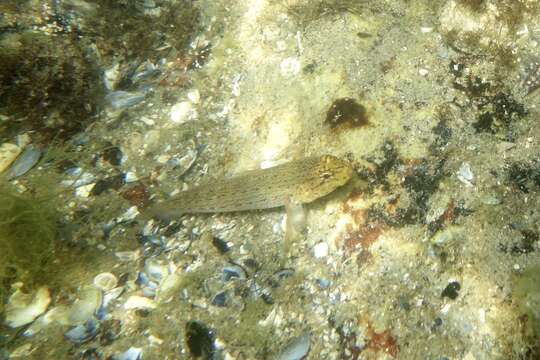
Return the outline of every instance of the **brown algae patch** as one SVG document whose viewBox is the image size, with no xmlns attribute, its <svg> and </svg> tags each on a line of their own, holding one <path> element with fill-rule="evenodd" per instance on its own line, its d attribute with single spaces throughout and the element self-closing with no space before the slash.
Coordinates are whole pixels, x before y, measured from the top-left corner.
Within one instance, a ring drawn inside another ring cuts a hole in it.
<svg viewBox="0 0 540 360">
<path fill-rule="evenodd" d="M 353 128 L 360 128 L 369 125 L 367 109 L 352 98 L 342 98 L 334 101 L 327 112 L 325 123 L 329 125 L 333 131 L 340 131 Z"/>
</svg>

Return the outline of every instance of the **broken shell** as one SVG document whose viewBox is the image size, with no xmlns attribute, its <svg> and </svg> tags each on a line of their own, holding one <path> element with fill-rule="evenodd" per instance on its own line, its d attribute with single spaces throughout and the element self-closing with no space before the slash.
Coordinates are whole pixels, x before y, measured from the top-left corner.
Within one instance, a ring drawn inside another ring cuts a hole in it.
<svg viewBox="0 0 540 360">
<path fill-rule="evenodd" d="M 100 307 L 102 303 L 102 294 L 101 290 L 92 286 L 86 286 L 81 292 L 78 299 L 72 304 L 69 310 L 67 315 L 67 319 L 68 323 L 73 325 L 82 324 L 86 322 L 94 316 Z"/>
<path fill-rule="evenodd" d="M 141 360 L 142 358 L 143 352 L 141 348 L 137 348 L 131 347 L 126 351 L 118 355 L 115 355 L 110 358 L 113 360 Z"/>
<path fill-rule="evenodd" d="M 294 339 L 287 345 L 286 345 L 277 358 L 279 360 L 299 360 L 304 358 L 308 354 L 310 346 L 310 333 L 306 333 Z"/>
<path fill-rule="evenodd" d="M 247 278 L 246 273 L 243 268 L 237 265 L 232 265 L 228 266 L 223 269 L 222 280 L 224 282 L 226 282 L 234 278 L 238 278 L 241 280 L 243 280 Z"/>
<path fill-rule="evenodd" d="M 117 286 L 118 282 L 117 278 L 112 274 L 112 273 L 106 272 L 98 274 L 95 278 L 93 282 L 95 286 L 103 291 L 107 291 L 111 290 Z"/>
<path fill-rule="evenodd" d="M 9 167 L 13 161 L 17 158 L 21 151 L 20 147 L 14 144 L 8 143 L 3 143 L 0 147 L 0 173 Z"/>
<path fill-rule="evenodd" d="M 36 165 L 39 160 L 41 156 L 41 151 L 30 145 L 22 152 L 12 164 L 7 172 L 8 179 L 12 179 L 23 175 Z"/>
<path fill-rule="evenodd" d="M 124 308 L 128 310 L 133 309 L 138 309 L 151 310 L 156 308 L 156 306 L 155 302 L 151 299 L 145 297 L 133 295 L 134 296 L 130 296 L 124 305 Z"/>
<path fill-rule="evenodd" d="M 67 339 L 73 342 L 78 344 L 86 342 L 94 338 L 97 334 L 99 330 L 99 322 L 92 318 L 87 321 L 83 324 L 78 325 L 67 331 L 64 335 Z"/>
<path fill-rule="evenodd" d="M 144 269 L 150 280 L 159 282 L 167 275 L 168 271 L 168 270 L 167 266 L 162 264 L 157 261 L 153 260 L 147 260 L 145 263 Z"/>
<path fill-rule="evenodd" d="M 45 287 L 40 287 L 34 295 L 22 293 L 19 288 L 9 299 L 5 312 L 5 324 L 13 328 L 19 327 L 31 323 L 39 316 L 45 312 L 51 300 L 49 289 Z"/>
<path fill-rule="evenodd" d="M 113 109 L 115 110 L 130 107 L 136 105 L 141 102 L 145 99 L 145 95 L 141 93 L 132 93 L 124 91 L 115 91 L 106 96 L 106 98 L 110 103 Z"/>
<path fill-rule="evenodd" d="M 180 168 L 176 171 L 177 176 L 181 176 L 185 173 L 192 167 L 196 160 L 198 156 L 198 152 L 190 148 L 185 155 L 180 158 L 173 158 L 167 161 L 167 164 L 175 168 Z"/>
<path fill-rule="evenodd" d="M 473 186 L 474 175 L 473 174 L 469 163 L 465 162 L 463 163 L 462 163 L 458 171 L 458 172 L 457 176 L 459 180 L 467 186 Z"/>
</svg>

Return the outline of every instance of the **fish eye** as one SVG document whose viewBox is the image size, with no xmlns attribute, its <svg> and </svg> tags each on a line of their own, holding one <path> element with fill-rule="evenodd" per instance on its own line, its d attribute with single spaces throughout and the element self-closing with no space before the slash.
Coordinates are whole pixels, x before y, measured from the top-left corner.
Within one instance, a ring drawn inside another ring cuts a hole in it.
<svg viewBox="0 0 540 360">
<path fill-rule="evenodd" d="M 321 177 L 325 180 L 326 180 L 332 177 L 333 174 L 331 172 L 327 171 L 322 173 L 321 172 Z"/>
</svg>

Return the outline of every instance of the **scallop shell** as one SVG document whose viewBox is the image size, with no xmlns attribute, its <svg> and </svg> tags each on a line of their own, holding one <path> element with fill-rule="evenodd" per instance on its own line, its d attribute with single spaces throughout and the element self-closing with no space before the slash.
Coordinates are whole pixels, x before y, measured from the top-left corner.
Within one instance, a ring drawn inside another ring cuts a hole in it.
<svg viewBox="0 0 540 360">
<path fill-rule="evenodd" d="M 94 286 L 106 292 L 111 290 L 117 286 L 118 282 L 118 280 L 114 274 L 108 272 L 104 272 L 95 276 L 94 281 L 93 279 Z"/>
</svg>

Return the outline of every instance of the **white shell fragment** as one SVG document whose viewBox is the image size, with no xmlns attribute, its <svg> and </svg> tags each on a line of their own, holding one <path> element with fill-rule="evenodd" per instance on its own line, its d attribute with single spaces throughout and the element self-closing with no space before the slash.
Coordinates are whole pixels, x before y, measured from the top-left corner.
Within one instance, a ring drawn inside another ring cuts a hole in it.
<svg viewBox="0 0 540 360">
<path fill-rule="evenodd" d="M 51 300 L 49 289 L 45 287 L 41 287 L 33 294 L 24 294 L 18 288 L 16 291 L 9 299 L 5 312 L 5 324 L 13 328 L 14 328 L 26 325 L 34 321 L 39 316 L 45 312 Z"/>
<path fill-rule="evenodd" d="M 110 68 L 105 70 L 104 73 L 104 84 L 107 90 L 112 91 L 116 87 L 116 83 L 117 83 L 120 77 L 120 73 L 119 64 L 117 63 Z"/>
<path fill-rule="evenodd" d="M 115 360 L 141 360 L 142 358 L 143 353 L 142 348 L 140 348 L 130 347 L 128 350 L 121 354 L 117 355 L 112 358 Z"/>
<path fill-rule="evenodd" d="M 308 354 L 310 346 L 310 333 L 306 333 L 293 339 L 281 352 L 277 358 L 279 360 L 300 360 L 304 358 Z"/>
<path fill-rule="evenodd" d="M 0 147 L 0 173 L 7 169 L 16 158 L 17 158 L 21 151 L 20 147 L 14 144 L 8 143 L 3 143 Z"/>
<path fill-rule="evenodd" d="M 118 281 L 114 274 L 108 272 L 104 272 L 99 274 L 95 277 L 93 282 L 96 287 L 104 291 L 109 291 L 116 287 L 118 283 Z"/>
<path fill-rule="evenodd" d="M 196 89 L 189 91 L 187 95 L 187 96 L 190 101 L 195 104 L 198 104 L 200 101 L 200 94 L 198 90 Z"/>
<path fill-rule="evenodd" d="M 184 123 L 188 121 L 193 120 L 197 118 L 197 112 L 193 105 L 190 101 L 183 101 L 172 106 L 170 113 L 170 118 L 173 123 L 180 124 Z"/>
<path fill-rule="evenodd" d="M 112 108 L 115 110 L 121 109 L 133 106 L 145 100 L 145 95 L 141 93 L 134 93 L 123 91 L 114 91 L 106 96 L 106 98 L 109 102 Z"/>
<path fill-rule="evenodd" d="M 463 163 L 462 163 L 458 171 L 458 172 L 457 176 L 459 180 L 467 186 L 472 187 L 473 185 L 474 176 L 471 169 L 470 164 L 466 162 L 465 162 Z"/>
<path fill-rule="evenodd" d="M 429 73 L 430 72 L 426 69 L 422 68 L 418 70 L 418 72 L 420 76 L 424 76 L 424 77 L 428 75 Z"/>
<path fill-rule="evenodd" d="M 327 256 L 328 254 L 329 247 L 327 243 L 325 242 L 321 242 L 317 244 L 316 244 L 313 249 L 315 258 L 323 258 Z"/>
<path fill-rule="evenodd" d="M 283 60 L 280 65 L 280 71 L 283 76 L 287 77 L 291 77 L 296 75 L 300 72 L 301 66 L 300 62 L 297 58 L 291 57 Z"/>
<path fill-rule="evenodd" d="M 124 305 L 124 308 L 128 310 L 133 309 L 143 309 L 148 310 L 155 309 L 156 307 L 156 303 L 151 299 L 145 297 L 133 295 L 134 296 L 130 296 Z"/>
</svg>

